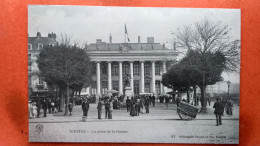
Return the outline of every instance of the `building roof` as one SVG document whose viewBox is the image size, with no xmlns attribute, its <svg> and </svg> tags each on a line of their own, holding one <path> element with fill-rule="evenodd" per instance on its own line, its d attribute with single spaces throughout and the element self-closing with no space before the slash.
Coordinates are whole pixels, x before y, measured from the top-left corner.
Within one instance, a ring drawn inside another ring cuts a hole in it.
<svg viewBox="0 0 260 146">
<path fill-rule="evenodd" d="M 106 43 L 102 42 L 101 44 L 91 44 L 86 47 L 86 50 L 92 51 L 96 50 L 101 51 L 101 50 L 106 51 L 110 50 L 113 51 L 120 51 L 125 49 L 134 50 L 158 50 L 169 49 L 165 47 L 165 46 L 158 43 Z"/>
<path fill-rule="evenodd" d="M 52 44 L 56 45 L 57 43 L 55 39 L 56 38 L 44 37 L 40 37 L 42 36 L 38 33 L 40 32 L 38 32 L 36 37 L 28 37 L 28 44 L 31 44 L 32 46 L 32 50 L 34 50 L 38 48 L 38 44 L 43 44 L 43 46 Z"/>
</svg>

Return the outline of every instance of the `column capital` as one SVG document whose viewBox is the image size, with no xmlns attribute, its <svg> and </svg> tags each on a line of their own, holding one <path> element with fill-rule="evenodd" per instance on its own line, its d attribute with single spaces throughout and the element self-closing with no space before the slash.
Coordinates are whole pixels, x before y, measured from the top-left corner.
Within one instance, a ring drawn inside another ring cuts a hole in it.
<svg viewBox="0 0 260 146">
<path fill-rule="evenodd" d="M 105 61 L 108 63 L 112 63 L 112 61 Z"/>
<path fill-rule="evenodd" d="M 123 61 L 118 61 L 118 63 L 123 63 Z"/>
<path fill-rule="evenodd" d="M 94 63 L 101 63 L 101 61 L 94 61 Z"/>
<path fill-rule="evenodd" d="M 134 63 L 134 61 L 129 61 L 129 63 Z"/>
</svg>

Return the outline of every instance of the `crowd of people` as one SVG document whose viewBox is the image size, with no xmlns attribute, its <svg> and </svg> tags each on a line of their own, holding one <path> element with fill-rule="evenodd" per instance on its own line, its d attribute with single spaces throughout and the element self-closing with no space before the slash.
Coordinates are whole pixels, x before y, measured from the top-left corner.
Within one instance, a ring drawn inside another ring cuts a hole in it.
<svg viewBox="0 0 260 146">
<path fill-rule="evenodd" d="M 172 97 L 165 95 L 161 95 L 156 98 L 155 95 L 147 95 L 143 95 L 128 97 L 126 97 L 126 101 L 123 96 L 105 96 L 98 99 L 97 108 L 97 118 L 102 120 L 102 114 L 103 108 L 105 111 L 103 118 L 108 119 L 112 119 L 112 113 L 114 109 L 126 108 L 126 112 L 129 112 L 129 115 L 133 117 L 142 114 L 149 114 L 149 110 L 150 106 L 155 106 L 156 102 L 161 103 L 165 103 L 166 107 L 168 108 L 169 103 L 176 103 L 178 107 L 181 101 L 184 101 L 177 97 L 173 102 Z M 58 112 L 59 106 L 59 101 L 54 99 L 46 98 L 41 99 L 37 99 L 29 104 L 29 118 L 39 118 L 41 115 L 41 110 L 43 110 L 43 117 L 47 117 L 47 113 L 53 113 Z M 221 98 L 218 98 L 213 107 L 215 109 L 214 113 L 216 116 L 217 126 L 222 124 L 222 117 L 225 113 L 231 116 L 233 115 L 233 101 L 229 98 L 225 100 Z M 90 103 L 92 103 L 92 99 L 87 97 L 81 98 L 81 105 L 83 113 L 83 119 L 87 119 L 88 115 L 88 112 L 90 108 Z M 75 104 L 73 100 L 69 100 L 68 107 L 70 117 L 72 114 L 73 107 Z"/>
<path fill-rule="evenodd" d="M 112 113 L 113 109 L 119 109 L 125 106 L 126 108 L 126 111 L 130 113 L 128 114 L 133 117 L 134 116 L 139 116 L 140 113 L 149 113 L 149 106 L 155 106 L 156 100 L 157 100 L 155 96 L 156 95 L 142 95 L 138 96 L 126 97 L 126 99 L 124 103 L 124 98 L 121 96 L 105 96 L 101 98 L 100 97 L 97 104 L 98 118 L 98 119 L 102 119 L 102 114 L 103 106 L 105 111 L 104 118 L 107 119 L 112 119 Z M 84 120 L 86 119 L 88 115 L 89 107 L 90 102 L 86 96 L 85 98 L 81 99 L 83 100 L 82 105 L 83 116 L 82 116 Z M 164 95 L 159 98 L 160 102 L 163 103 L 162 99 L 165 100 L 166 107 L 168 108 L 169 100 L 169 96 L 164 96 Z"/>
<path fill-rule="evenodd" d="M 29 108 L 28 107 L 29 111 L 29 118 L 39 118 L 41 114 L 41 108 L 43 111 L 43 117 L 46 117 L 47 115 L 47 113 L 51 113 L 58 112 L 59 102 L 57 100 L 51 99 L 47 99 L 43 98 L 45 99 L 40 100 L 42 99 L 37 99 L 28 104 Z"/>
</svg>

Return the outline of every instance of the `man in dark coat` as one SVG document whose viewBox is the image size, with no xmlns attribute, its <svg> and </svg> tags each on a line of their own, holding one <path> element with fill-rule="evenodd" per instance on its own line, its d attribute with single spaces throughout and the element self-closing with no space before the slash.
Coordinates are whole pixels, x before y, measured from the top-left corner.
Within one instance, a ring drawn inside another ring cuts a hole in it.
<svg viewBox="0 0 260 146">
<path fill-rule="evenodd" d="M 87 99 L 85 99 L 82 103 L 83 116 L 86 117 L 87 117 L 89 108 L 89 103 Z"/>
<path fill-rule="evenodd" d="M 213 108 L 215 108 L 214 114 L 216 115 L 216 122 L 217 122 L 216 126 L 222 125 L 222 119 L 221 118 L 223 114 L 224 110 L 224 105 L 220 102 L 220 98 L 217 98 L 217 100 L 214 105 Z"/>
<path fill-rule="evenodd" d="M 155 105 L 155 95 L 153 94 L 152 98 L 153 108 Z"/>
<path fill-rule="evenodd" d="M 167 96 L 162 96 L 165 97 L 165 103 L 168 110 L 169 97 Z"/>
<path fill-rule="evenodd" d="M 131 103 L 129 102 L 131 102 L 128 96 L 127 95 L 126 104 L 127 112 L 131 111 L 130 110 Z"/>
<path fill-rule="evenodd" d="M 98 106 L 97 104 L 98 114 L 98 119 L 101 119 L 102 109 L 102 103 L 100 99 L 99 98 Z"/>
<path fill-rule="evenodd" d="M 145 100 L 145 105 L 146 113 L 149 113 L 149 109 L 150 99 L 148 96 Z"/>
<path fill-rule="evenodd" d="M 41 103 L 39 99 L 38 99 L 36 103 L 37 111 L 37 117 L 38 119 L 40 115 Z"/>
<path fill-rule="evenodd" d="M 44 117 L 46 117 L 47 110 L 48 106 L 48 104 L 45 98 L 42 103 L 42 108 L 44 111 Z"/>
<path fill-rule="evenodd" d="M 180 97 L 177 97 L 176 102 L 178 108 L 180 104 L 180 101 L 181 103 Z"/>
<path fill-rule="evenodd" d="M 108 117 L 109 112 L 110 104 L 108 101 L 108 100 L 107 98 L 104 104 L 105 108 L 105 119 L 109 118 Z"/>
</svg>

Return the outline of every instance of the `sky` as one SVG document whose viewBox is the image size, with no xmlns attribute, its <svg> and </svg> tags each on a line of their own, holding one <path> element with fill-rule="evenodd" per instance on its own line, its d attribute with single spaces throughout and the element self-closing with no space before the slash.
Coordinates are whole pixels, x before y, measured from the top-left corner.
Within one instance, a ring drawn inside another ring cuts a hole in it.
<svg viewBox="0 0 260 146">
<path fill-rule="evenodd" d="M 232 39 L 240 39 L 241 18 L 239 9 L 206 9 L 184 8 L 165 8 L 131 7 L 125 7 L 79 6 L 54 6 L 46 5 L 42 6 L 36 5 L 30 5 L 28 8 L 28 33 L 31 37 L 36 36 L 37 31 L 41 32 L 41 36 L 46 36 L 51 32 L 55 32 L 58 36 L 62 33 L 65 33 L 72 37 L 72 40 L 79 43 L 85 42 L 89 43 L 95 43 L 97 38 L 105 42 L 109 42 L 109 35 L 111 34 L 113 43 L 120 43 L 125 41 L 125 24 L 126 26 L 130 42 L 135 43 L 138 41 L 138 36 L 141 36 L 141 42 L 147 42 L 146 37 L 154 37 L 154 41 L 157 43 L 164 43 L 171 48 L 170 42 L 172 41 L 172 33 L 177 31 L 178 28 L 181 28 L 186 25 L 191 25 L 196 22 L 208 19 L 214 22 L 220 22 L 224 25 L 229 25 Z M 239 83 L 239 74 L 229 73 L 223 73 L 224 80 L 229 80 L 233 82 Z"/>
</svg>

